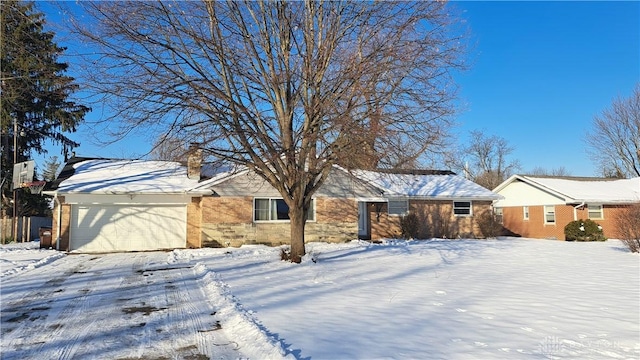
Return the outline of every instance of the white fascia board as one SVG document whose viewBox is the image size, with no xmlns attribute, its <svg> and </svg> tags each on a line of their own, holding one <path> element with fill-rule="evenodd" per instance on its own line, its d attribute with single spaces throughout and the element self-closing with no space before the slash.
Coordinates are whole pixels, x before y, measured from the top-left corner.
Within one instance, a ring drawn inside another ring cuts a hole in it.
<svg viewBox="0 0 640 360">
<path fill-rule="evenodd" d="M 389 200 L 388 198 L 376 197 L 355 197 L 356 201 L 361 202 L 388 202 Z"/>
<path fill-rule="evenodd" d="M 495 201 L 499 200 L 503 198 L 502 196 L 498 197 L 443 197 L 411 196 L 390 196 L 382 198 L 383 197 L 360 198 L 356 198 L 357 201 L 364 202 L 387 202 L 391 200 L 405 200 L 409 201 L 414 200 L 442 201 L 491 201 Z"/>
<path fill-rule="evenodd" d="M 500 196 L 484 197 L 485 196 L 479 197 L 463 197 L 457 196 L 459 197 L 453 196 L 434 196 L 430 197 L 426 196 L 409 196 L 405 199 L 412 200 L 420 200 L 443 201 L 494 201 L 499 200 L 505 197 L 498 195 Z"/>
<path fill-rule="evenodd" d="M 161 196 L 182 195 L 186 195 L 190 197 L 197 196 L 208 195 L 212 194 L 212 191 L 207 189 L 201 189 L 197 190 L 179 191 L 157 192 L 146 192 L 124 191 L 103 191 L 81 192 L 65 192 L 51 191 L 43 192 L 43 194 L 53 196 L 57 195 L 61 196 L 86 195 L 109 195 L 144 196 Z"/>
<path fill-rule="evenodd" d="M 593 199 L 575 199 L 571 201 L 567 201 L 566 204 L 584 203 L 588 204 L 607 205 L 616 205 L 635 204 L 640 203 L 640 199 L 636 200 L 637 201 L 629 200 L 613 200 Z"/>
<path fill-rule="evenodd" d="M 192 196 L 188 195 L 184 193 L 180 194 L 89 194 L 85 193 L 81 194 L 77 193 L 68 193 L 64 194 L 58 194 L 65 197 L 65 204 L 90 204 L 113 205 L 147 205 L 151 206 L 156 205 L 187 205 L 191 200 Z"/>
</svg>

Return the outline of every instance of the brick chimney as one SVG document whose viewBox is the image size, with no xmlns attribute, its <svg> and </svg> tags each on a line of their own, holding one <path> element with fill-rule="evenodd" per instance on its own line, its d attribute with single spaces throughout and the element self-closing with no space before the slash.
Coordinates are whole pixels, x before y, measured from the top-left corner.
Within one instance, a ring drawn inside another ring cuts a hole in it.
<svg viewBox="0 0 640 360">
<path fill-rule="evenodd" d="M 187 168 L 188 173 L 187 174 L 189 179 L 193 179 L 200 180 L 201 175 L 202 155 L 202 150 L 200 147 L 200 143 L 191 143 L 187 155 Z"/>
</svg>

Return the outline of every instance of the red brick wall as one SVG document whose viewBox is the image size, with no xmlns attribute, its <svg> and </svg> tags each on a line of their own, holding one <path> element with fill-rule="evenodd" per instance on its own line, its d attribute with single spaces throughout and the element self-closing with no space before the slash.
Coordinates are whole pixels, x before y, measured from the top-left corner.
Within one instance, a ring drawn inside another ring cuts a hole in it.
<svg viewBox="0 0 640 360">
<path fill-rule="evenodd" d="M 505 228 L 514 233 L 524 237 L 539 238 L 552 238 L 561 240 L 565 240 L 564 231 L 564 227 L 570 222 L 574 220 L 574 207 L 570 205 L 555 205 L 556 217 L 556 224 L 544 224 L 544 206 L 529 206 L 529 210 L 530 216 L 529 220 L 523 220 L 523 207 L 507 207 L 503 208 L 503 221 Z M 615 221 L 616 215 L 626 207 L 623 206 L 615 206 L 605 205 L 603 209 L 604 219 L 591 219 L 602 226 L 605 237 L 610 238 L 616 238 L 619 236 L 616 230 Z M 588 209 L 585 207 L 577 210 L 577 219 L 588 219 Z"/>
<path fill-rule="evenodd" d="M 624 205 L 603 205 L 603 219 L 591 219 L 595 222 L 602 226 L 605 237 L 615 239 L 621 237 L 617 230 L 616 219 L 621 212 L 625 210 L 628 207 Z M 583 209 L 578 210 L 578 219 L 588 219 L 588 211 L 586 207 Z"/>
<path fill-rule="evenodd" d="M 486 211 L 491 211 L 491 201 L 472 201 L 472 216 L 455 216 L 453 213 L 453 201 L 412 200 L 409 204 L 410 211 L 418 215 L 420 221 L 424 222 L 426 227 L 430 228 L 430 232 L 436 231 L 438 233 L 444 231 L 444 235 L 436 234 L 431 234 L 428 236 L 445 236 L 450 238 L 461 237 L 483 237 L 477 225 L 476 217 Z M 399 238 L 402 233 L 400 222 L 400 216 L 388 215 L 387 204 L 385 203 L 368 204 L 371 226 L 371 238 L 374 240 L 385 238 Z"/>
<path fill-rule="evenodd" d="M 367 203 L 367 209 L 369 213 L 370 229 L 371 240 L 377 240 L 385 238 L 399 238 L 401 235 L 400 216 L 389 215 L 387 203 Z"/>
</svg>

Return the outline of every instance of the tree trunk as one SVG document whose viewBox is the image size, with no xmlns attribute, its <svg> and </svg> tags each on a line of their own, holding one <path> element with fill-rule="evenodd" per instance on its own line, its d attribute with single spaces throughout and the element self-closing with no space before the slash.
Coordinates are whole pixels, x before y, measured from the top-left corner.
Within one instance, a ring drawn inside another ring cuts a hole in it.
<svg viewBox="0 0 640 360">
<path fill-rule="evenodd" d="M 298 207 L 290 207 L 289 209 L 290 225 L 291 241 L 290 240 L 291 248 L 290 260 L 294 263 L 300 263 L 302 258 L 305 254 L 304 230 L 306 223 L 306 219 L 305 212 L 302 206 Z"/>
</svg>

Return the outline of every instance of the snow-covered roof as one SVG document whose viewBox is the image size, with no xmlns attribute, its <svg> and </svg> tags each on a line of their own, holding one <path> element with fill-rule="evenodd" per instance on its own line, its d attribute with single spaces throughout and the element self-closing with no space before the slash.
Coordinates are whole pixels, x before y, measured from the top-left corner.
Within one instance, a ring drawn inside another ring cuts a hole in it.
<svg viewBox="0 0 640 360">
<path fill-rule="evenodd" d="M 177 162 L 163 161 L 129 160 L 91 159 L 72 163 L 72 173 L 58 184 L 55 190 L 59 193 L 123 194 L 139 193 L 154 194 L 165 194 L 194 193 L 192 189 L 198 185 L 198 180 L 188 178 L 186 167 Z"/>
<path fill-rule="evenodd" d="M 514 175 L 509 179 L 495 189 L 495 191 L 499 191 L 514 180 L 520 180 L 542 189 L 549 191 L 559 196 L 564 198 L 567 203 L 578 202 L 617 203 L 627 203 L 640 201 L 640 177 L 628 179 L 581 178 L 573 177 L 541 177 Z"/>
<path fill-rule="evenodd" d="M 443 198 L 450 199 L 499 200 L 501 196 L 461 176 L 453 174 L 435 175 L 403 174 L 358 170 L 353 170 L 352 174 L 364 181 L 384 191 L 384 197 L 411 197 L 441 199 Z"/>
</svg>

